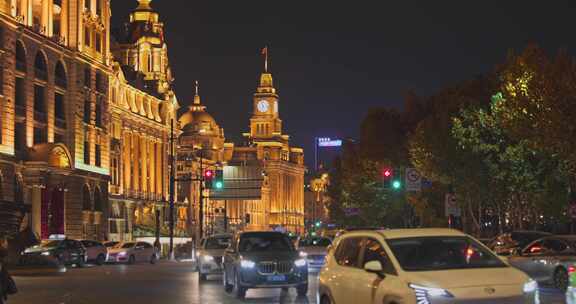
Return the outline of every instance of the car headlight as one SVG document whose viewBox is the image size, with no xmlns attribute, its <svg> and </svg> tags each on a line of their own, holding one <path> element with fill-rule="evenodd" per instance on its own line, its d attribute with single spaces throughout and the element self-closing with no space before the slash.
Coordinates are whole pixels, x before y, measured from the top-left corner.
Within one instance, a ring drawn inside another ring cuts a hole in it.
<svg viewBox="0 0 576 304">
<path fill-rule="evenodd" d="M 297 259 L 296 261 L 295 259 L 294 265 L 297 267 L 302 267 L 306 266 L 307 262 L 306 259 Z"/>
<path fill-rule="evenodd" d="M 204 262 L 211 262 L 215 259 L 211 256 L 209 255 L 204 255 L 200 257 L 202 258 Z"/>
<path fill-rule="evenodd" d="M 538 284 L 537 282 L 533 280 L 530 280 L 524 284 L 523 288 L 523 292 L 526 293 L 531 293 L 535 292 L 538 288 Z"/>
<path fill-rule="evenodd" d="M 427 287 L 415 284 L 409 284 L 409 287 L 414 290 L 416 298 L 416 302 L 420 304 L 430 304 L 430 297 L 442 297 L 451 298 L 454 296 L 446 290 L 441 288 Z"/>
<path fill-rule="evenodd" d="M 299 256 L 304 258 L 308 256 L 309 255 L 305 252 L 300 251 L 299 254 Z"/>
<path fill-rule="evenodd" d="M 251 269 L 255 267 L 255 262 L 248 260 L 241 260 L 241 264 L 240 262 L 242 268 Z"/>
<path fill-rule="evenodd" d="M 43 256 L 47 256 L 51 255 L 51 252 L 49 251 L 45 251 L 40 254 Z"/>
<path fill-rule="evenodd" d="M 127 252 L 121 251 L 123 252 L 119 252 L 118 255 L 119 256 L 126 256 L 127 254 Z"/>
</svg>

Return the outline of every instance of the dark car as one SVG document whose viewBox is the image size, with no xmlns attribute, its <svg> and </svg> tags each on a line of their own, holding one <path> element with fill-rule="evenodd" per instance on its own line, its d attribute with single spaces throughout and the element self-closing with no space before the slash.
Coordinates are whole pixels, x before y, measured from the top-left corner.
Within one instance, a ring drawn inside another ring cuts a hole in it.
<svg viewBox="0 0 576 304">
<path fill-rule="evenodd" d="M 516 253 L 521 250 L 529 244 L 536 240 L 547 236 L 551 236 L 552 234 L 546 232 L 538 231 L 515 231 L 501 234 L 495 238 L 492 242 L 489 247 L 495 252 L 499 255 L 504 256 L 508 256 Z"/>
<path fill-rule="evenodd" d="M 308 272 L 306 259 L 301 257 L 286 234 L 278 232 L 245 232 L 237 235 L 231 243 L 230 247 L 225 252 L 223 265 L 224 269 L 223 282 L 226 292 L 233 292 L 237 298 L 243 298 L 249 288 L 296 288 L 299 296 L 306 296 L 308 289 Z"/>
<path fill-rule="evenodd" d="M 20 263 L 26 265 L 49 265 L 49 264 L 61 266 L 68 265 L 75 265 L 82 268 L 86 262 L 86 250 L 80 241 L 74 240 L 66 239 L 64 240 L 50 240 L 44 241 L 40 244 L 26 249 L 21 255 Z"/>
</svg>

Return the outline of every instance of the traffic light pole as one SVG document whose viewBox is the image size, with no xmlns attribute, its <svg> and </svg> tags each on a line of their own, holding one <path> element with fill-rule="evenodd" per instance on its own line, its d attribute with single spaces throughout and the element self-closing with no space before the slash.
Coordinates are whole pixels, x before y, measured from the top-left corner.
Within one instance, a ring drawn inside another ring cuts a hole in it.
<svg viewBox="0 0 576 304">
<path fill-rule="evenodd" d="M 173 241 L 174 235 L 174 194 L 175 188 L 174 190 L 175 180 L 175 169 L 174 146 L 174 121 L 172 118 L 171 122 L 170 145 L 170 172 L 169 195 L 169 212 L 170 210 L 169 219 L 169 254 L 170 260 L 174 260 L 174 239 Z"/>
<path fill-rule="evenodd" d="M 200 176 L 199 180 L 200 184 L 199 185 L 199 221 L 198 219 L 199 225 L 199 229 L 198 227 L 199 235 L 199 236 L 197 240 L 198 243 L 203 237 L 203 233 L 204 215 L 204 193 L 203 195 L 204 187 L 203 183 L 204 181 L 203 158 L 203 150 L 199 150 L 200 154 Z"/>
</svg>

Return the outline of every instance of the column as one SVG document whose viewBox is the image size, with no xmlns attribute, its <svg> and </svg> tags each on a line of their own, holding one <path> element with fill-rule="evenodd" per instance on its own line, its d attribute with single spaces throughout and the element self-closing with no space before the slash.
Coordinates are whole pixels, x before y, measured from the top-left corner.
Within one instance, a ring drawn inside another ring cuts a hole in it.
<svg viewBox="0 0 576 304">
<path fill-rule="evenodd" d="M 147 186 L 148 186 L 147 179 L 148 181 L 148 172 L 147 172 L 149 165 L 148 153 L 147 144 L 147 139 L 146 135 L 143 135 L 140 140 L 140 147 L 141 155 L 140 159 L 142 160 L 141 165 L 141 176 L 142 174 L 141 183 L 141 188 L 143 193 L 148 193 L 149 190 Z"/>
<path fill-rule="evenodd" d="M 130 179 L 130 170 L 131 162 L 130 155 L 131 147 L 130 134 L 126 131 L 124 131 L 123 138 L 122 148 L 123 166 L 122 183 L 124 186 L 123 193 L 126 195 L 131 188 Z"/>
<path fill-rule="evenodd" d="M 41 6 L 42 4 L 41 13 L 40 24 L 43 28 L 44 30 L 44 34 L 48 36 L 49 20 L 49 8 L 48 6 L 50 1 L 48 0 L 40 0 L 42 1 Z"/>
<path fill-rule="evenodd" d="M 132 136 L 133 153 L 132 157 L 133 163 L 133 182 L 132 189 L 135 191 L 140 191 L 140 187 L 139 183 L 140 173 L 139 174 L 140 168 L 140 161 L 139 140 L 139 136 L 137 133 L 133 133 Z"/>
<path fill-rule="evenodd" d="M 69 45 L 68 42 L 69 29 L 68 28 L 68 15 L 69 17 L 68 2 L 70 0 L 62 0 L 62 5 L 61 22 L 61 26 L 60 24 L 61 30 L 61 36 L 64 37 L 65 43 L 67 45 Z"/>
</svg>

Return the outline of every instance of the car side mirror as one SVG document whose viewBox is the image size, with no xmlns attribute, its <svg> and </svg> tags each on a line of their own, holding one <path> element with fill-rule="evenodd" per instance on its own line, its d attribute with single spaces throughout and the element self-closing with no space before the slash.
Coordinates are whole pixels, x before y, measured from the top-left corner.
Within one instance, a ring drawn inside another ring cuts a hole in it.
<svg viewBox="0 0 576 304">
<path fill-rule="evenodd" d="M 376 274 L 380 277 L 383 278 L 384 276 L 382 263 L 380 261 L 374 260 L 375 261 L 370 261 L 365 264 L 364 266 L 364 270 L 367 272 Z"/>
</svg>

